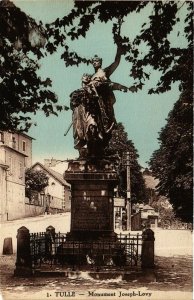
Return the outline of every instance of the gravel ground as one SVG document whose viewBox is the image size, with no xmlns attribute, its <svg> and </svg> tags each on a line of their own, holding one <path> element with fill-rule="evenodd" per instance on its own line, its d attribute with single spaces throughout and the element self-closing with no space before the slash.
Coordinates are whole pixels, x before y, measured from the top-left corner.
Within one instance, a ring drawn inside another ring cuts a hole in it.
<svg viewBox="0 0 194 300">
<path fill-rule="evenodd" d="M 114 276 L 114 279 L 108 279 L 104 280 L 94 279 L 86 272 L 84 272 L 78 277 L 74 274 L 70 277 L 38 277 L 22 278 L 14 277 L 13 274 L 15 266 L 16 255 L 2 256 L 0 258 L 1 284 L 1 291 L 3 300 L 28 299 L 30 300 L 57 299 L 61 298 L 70 299 L 110 299 L 116 300 L 117 298 L 123 300 L 129 299 L 156 300 L 160 299 L 169 300 L 188 300 L 192 299 L 192 256 L 160 257 L 155 257 L 156 268 L 151 272 L 147 272 L 142 277 L 142 272 L 137 272 L 137 276 L 124 280 L 119 276 Z M 69 292 L 74 292 L 71 294 L 64 294 L 64 291 Z M 100 292 L 100 296 L 96 294 Z M 112 293 L 112 296 L 108 295 Z"/>
</svg>

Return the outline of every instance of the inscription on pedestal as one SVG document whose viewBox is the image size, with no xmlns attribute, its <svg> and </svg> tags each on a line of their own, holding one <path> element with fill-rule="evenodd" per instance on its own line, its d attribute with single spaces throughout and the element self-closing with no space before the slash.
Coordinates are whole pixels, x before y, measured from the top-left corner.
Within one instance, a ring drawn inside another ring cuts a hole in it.
<svg viewBox="0 0 194 300">
<path fill-rule="evenodd" d="M 77 186 L 80 188 L 76 190 L 77 185 L 74 185 L 74 188 L 72 192 L 72 220 L 71 224 L 72 226 L 72 230 L 112 230 L 112 221 L 113 201 L 113 197 L 112 192 L 108 190 L 108 185 L 106 184 L 102 185 L 94 184 L 91 185 L 89 181 L 88 183 L 81 183 Z"/>
<path fill-rule="evenodd" d="M 117 183 L 117 176 L 116 172 L 109 167 L 106 171 L 100 170 L 95 165 L 88 170 L 88 168 L 84 167 L 84 163 L 80 161 L 80 167 L 79 162 L 71 162 L 69 167 L 65 174 L 65 178 L 71 185 L 72 194 L 71 213 L 71 232 L 81 232 L 85 231 L 92 232 L 113 232 L 113 196 L 114 188 Z"/>
</svg>

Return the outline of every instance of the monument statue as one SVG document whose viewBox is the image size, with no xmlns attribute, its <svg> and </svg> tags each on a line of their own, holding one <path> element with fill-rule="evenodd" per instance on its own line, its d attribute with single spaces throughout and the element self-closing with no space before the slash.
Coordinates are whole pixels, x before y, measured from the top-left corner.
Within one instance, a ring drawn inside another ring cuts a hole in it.
<svg viewBox="0 0 194 300">
<path fill-rule="evenodd" d="M 65 259 L 70 259 L 75 264 L 79 262 L 83 259 L 83 263 L 88 263 L 93 260 L 97 266 L 101 260 L 106 265 L 107 263 L 105 258 L 108 254 L 116 266 L 118 261 L 114 261 L 114 257 L 110 255 L 110 247 L 102 253 L 97 248 L 93 249 L 93 241 L 97 242 L 101 247 L 102 242 L 110 244 L 111 242 L 114 249 L 118 249 L 117 235 L 114 231 L 114 189 L 118 184 L 118 174 L 115 166 L 116 156 L 111 158 L 105 155 L 105 149 L 108 145 L 111 138 L 112 132 L 115 127 L 116 123 L 113 106 L 115 102 L 114 90 L 118 90 L 126 92 L 130 89 L 123 85 L 111 81 L 110 76 L 115 71 L 119 64 L 124 49 L 118 45 L 116 56 L 114 62 L 107 68 L 102 69 L 102 59 L 96 55 L 91 61 L 95 71 L 93 75 L 87 74 L 83 74 L 81 82 L 81 87 L 70 94 L 70 106 L 73 112 L 72 116 L 73 124 L 74 147 L 78 150 L 80 155 L 78 159 L 69 160 L 67 169 L 64 174 L 65 180 L 71 184 L 71 230 L 66 236 L 66 241 L 63 245 L 64 253 L 68 248 L 69 254 Z M 72 246 L 72 241 L 84 242 L 81 252 L 76 254 Z M 124 251 L 122 253 L 119 257 L 124 257 Z"/>
<path fill-rule="evenodd" d="M 80 158 L 87 157 L 100 157 L 103 155 L 104 151 L 110 140 L 112 131 L 114 128 L 116 123 L 113 106 L 116 100 L 113 91 L 118 90 L 126 92 L 129 90 L 126 86 L 111 81 L 110 78 L 111 75 L 119 65 L 122 53 L 122 49 L 118 46 L 114 62 L 109 67 L 102 69 L 102 59 L 95 55 L 91 61 L 95 71 L 94 75 L 84 74 L 82 78 L 82 85 L 81 89 L 76 90 L 70 94 L 70 106 L 73 111 L 73 125 L 74 147 L 79 150 Z"/>
</svg>

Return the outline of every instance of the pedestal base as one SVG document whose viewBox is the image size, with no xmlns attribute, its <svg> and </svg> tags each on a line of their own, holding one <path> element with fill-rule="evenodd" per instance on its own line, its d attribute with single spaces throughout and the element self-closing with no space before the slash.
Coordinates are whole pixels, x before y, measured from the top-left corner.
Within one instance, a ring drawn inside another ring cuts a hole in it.
<svg viewBox="0 0 194 300">
<path fill-rule="evenodd" d="M 84 241 L 103 241 L 101 242 L 106 241 L 115 242 L 117 238 L 117 236 L 115 232 L 111 231 L 84 231 L 78 230 L 76 231 L 71 231 L 67 233 L 66 238 L 67 241 L 79 241 L 77 242 Z"/>
<path fill-rule="evenodd" d="M 66 236 L 66 241 L 60 251 L 61 262 L 73 265 L 83 265 L 92 264 L 97 265 L 107 264 L 109 260 L 116 260 L 117 242 L 117 236 L 114 232 L 114 224 L 113 220 L 114 214 L 114 188 L 119 180 L 113 164 L 110 160 L 104 159 L 99 160 L 78 160 L 70 161 L 64 176 L 65 180 L 71 184 L 72 197 L 71 200 L 71 230 Z"/>
<path fill-rule="evenodd" d="M 67 237 L 68 240 L 77 240 L 81 241 L 88 240 L 112 240 L 116 239 L 116 235 L 114 233 L 114 224 L 113 220 L 114 214 L 114 188 L 118 182 L 118 176 L 114 168 L 114 164 L 110 161 L 106 159 L 93 161 L 85 160 L 79 160 L 69 161 L 68 170 L 66 171 L 64 176 L 65 180 L 71 184 L 72 197 L 71 202 L 71 230 Z"/>
</svg>

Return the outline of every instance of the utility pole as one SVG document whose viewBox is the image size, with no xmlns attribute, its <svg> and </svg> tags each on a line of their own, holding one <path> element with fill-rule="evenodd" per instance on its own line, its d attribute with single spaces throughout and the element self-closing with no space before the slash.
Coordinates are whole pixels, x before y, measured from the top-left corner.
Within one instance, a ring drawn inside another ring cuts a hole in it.
<svg viewBox="0 0 194 300">
<path fill-rule="evenodd" d="M 131 185 L 130 168 L 130 159 L 129 152 L 127 152 L 127 162 L 126 160 L 127 164 L 127 208 L 126 206 L 127 212 L 127 230 L 131 231 Z"/>
</svg>

